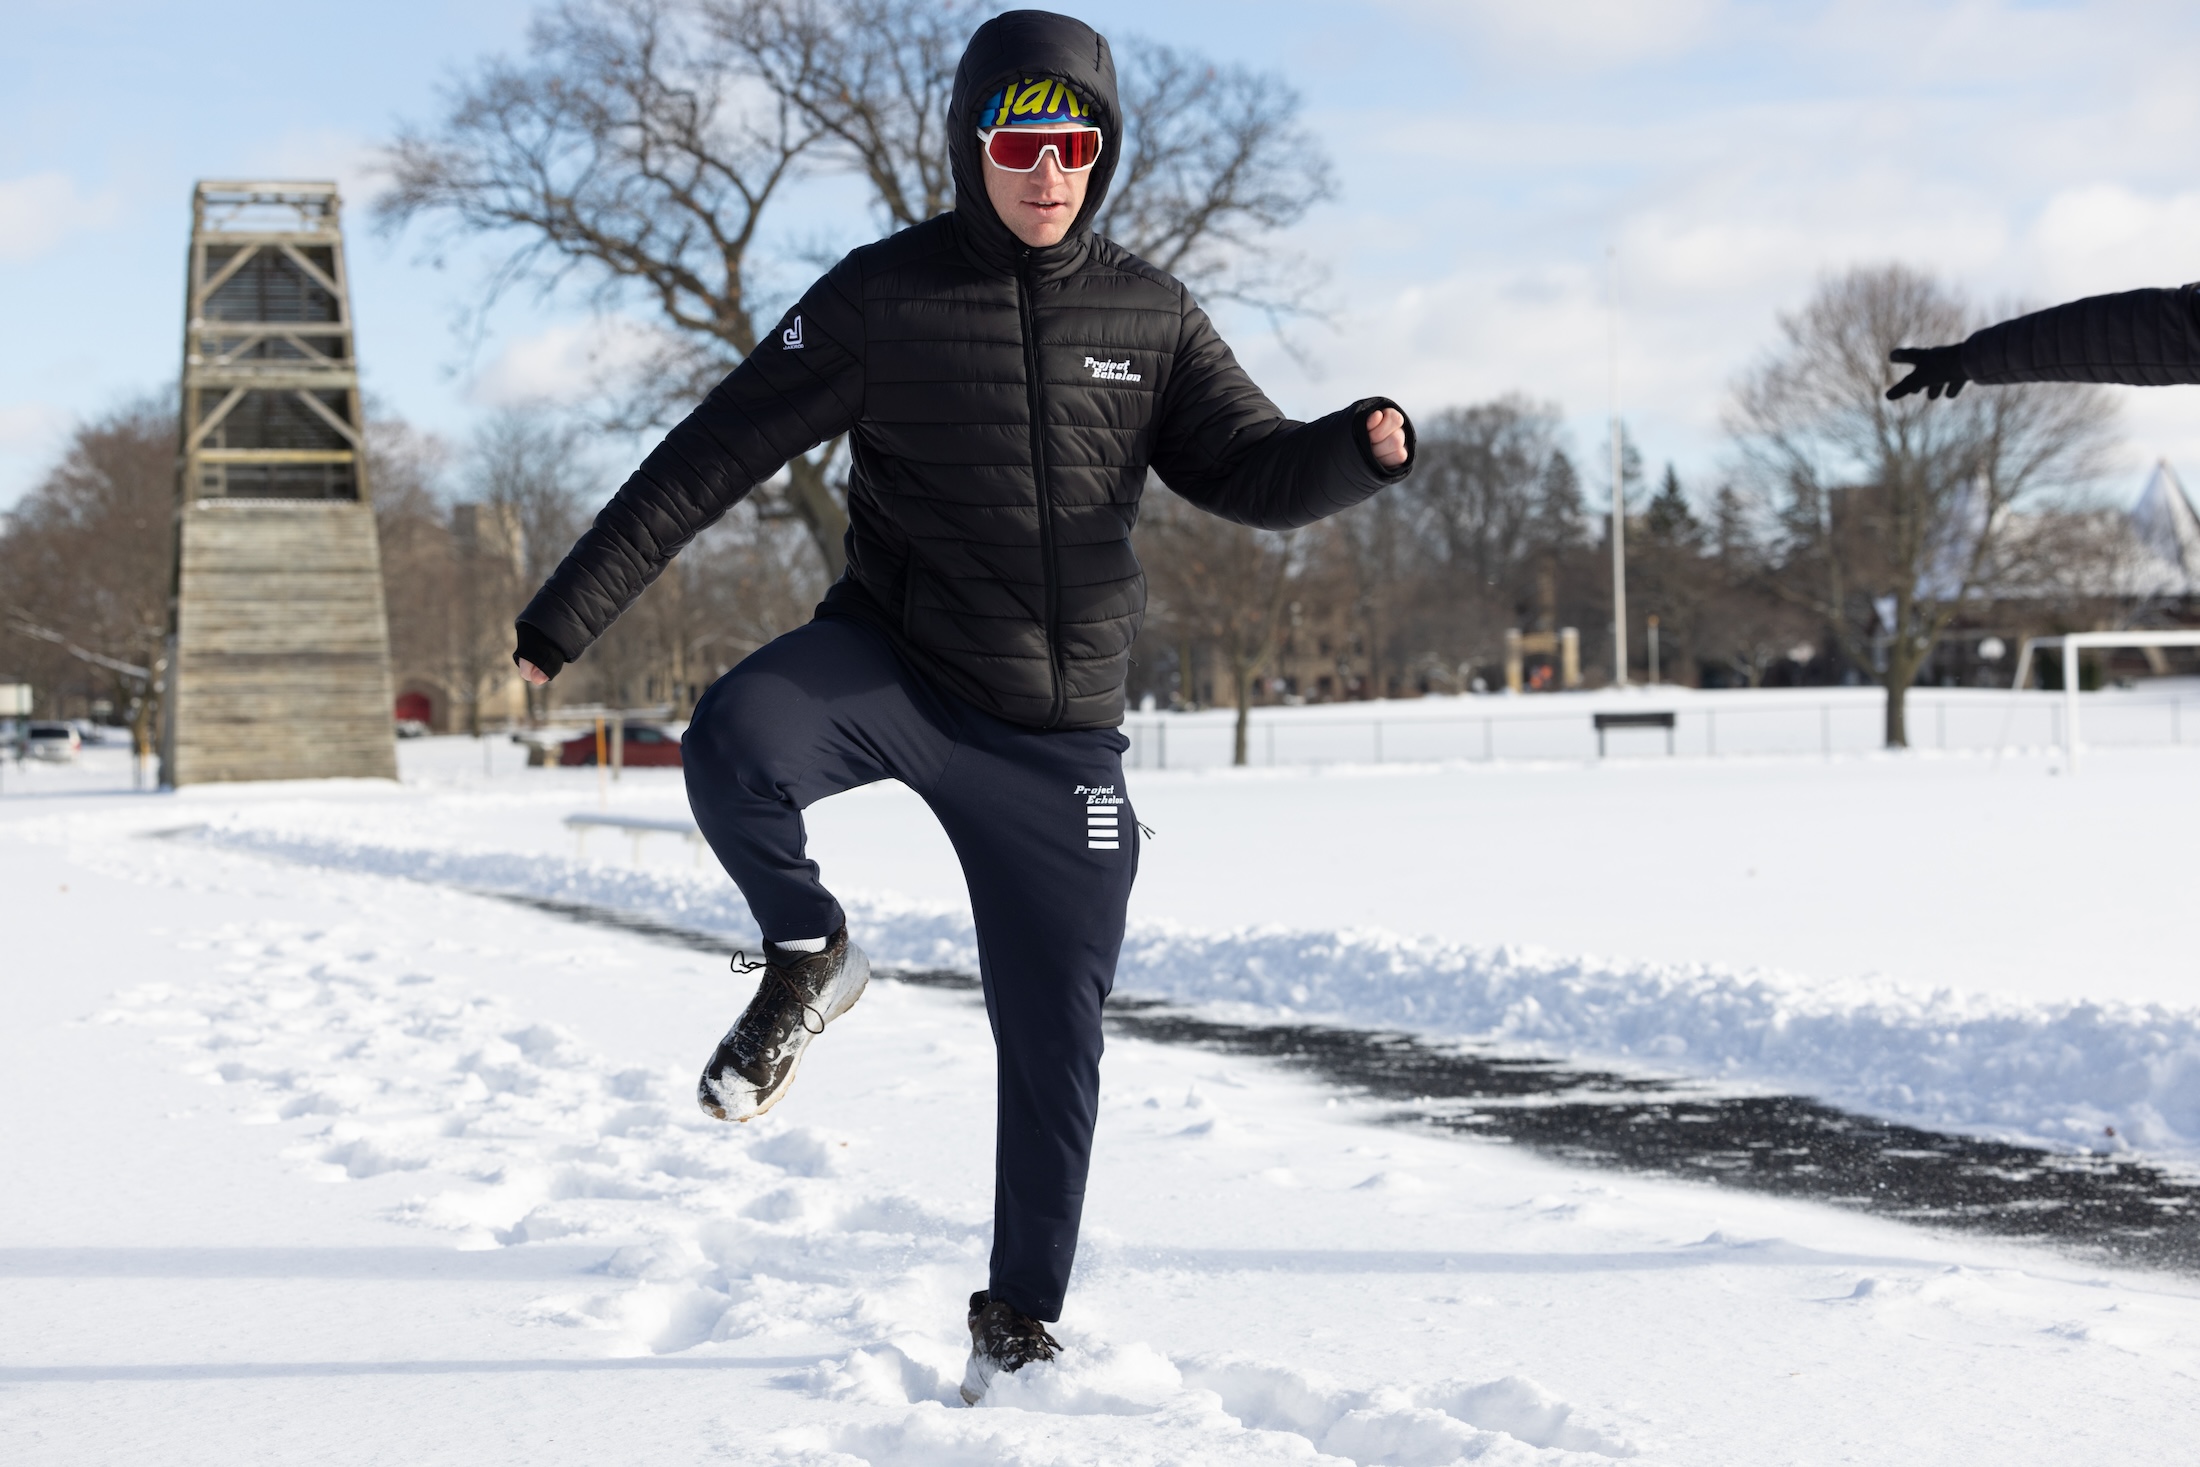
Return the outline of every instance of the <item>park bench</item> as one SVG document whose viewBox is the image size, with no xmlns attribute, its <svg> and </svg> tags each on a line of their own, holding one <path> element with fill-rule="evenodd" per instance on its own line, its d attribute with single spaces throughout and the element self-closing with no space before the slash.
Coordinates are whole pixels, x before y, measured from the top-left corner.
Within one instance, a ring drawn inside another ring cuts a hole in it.
<svg viewBox="0 0 2200 1467">
<path fill-rule="evenodd" d="M 1670 710 L 1635 712 L 1598 712 L 1593 715 L 1600 759 L 1606 755 L 1606 730 L 1616 728 L 1660 728 L 1665 731 L 1668 756 L 1675 754 L 1674 737 L 1677 716 Z"/>
</svg>

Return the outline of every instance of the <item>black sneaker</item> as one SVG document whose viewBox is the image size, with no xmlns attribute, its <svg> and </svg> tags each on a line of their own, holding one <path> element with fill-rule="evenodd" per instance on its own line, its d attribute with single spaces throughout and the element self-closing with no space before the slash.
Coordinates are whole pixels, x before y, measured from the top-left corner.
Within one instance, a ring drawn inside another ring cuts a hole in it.
<svg viewBox="0 0 2200 1467">
<path fill-rule="evenodd" d="M 721 1041 L 699 1080 L 697 1096 L 701 1109 L 717 1119 L 744 1122 L 769 1110 L 791 1087 L 803 1050 L 829 1023 L 851 1009 L 867 987 L 869 962 L 842 926 L 817 953 L 790 951 L 766 942 L 764 963 L 743 963 L 743 955 L 735 955 L 736 971 L 763 969 L 763 978 L 746 1010 Z"/>
<path fill-rule="evenodd" d="M 1042 1323 L 982 1290 L 971 1295 L 968 1319 L 973 1345 L 960 1395 L 966 1405 L 975 1406 L 983 1398 L 993 1378 L 1000 1373 L 1014 1373 L 1027 1364 L 1054 1360 L 1061 1347 Z"/>
</svg>

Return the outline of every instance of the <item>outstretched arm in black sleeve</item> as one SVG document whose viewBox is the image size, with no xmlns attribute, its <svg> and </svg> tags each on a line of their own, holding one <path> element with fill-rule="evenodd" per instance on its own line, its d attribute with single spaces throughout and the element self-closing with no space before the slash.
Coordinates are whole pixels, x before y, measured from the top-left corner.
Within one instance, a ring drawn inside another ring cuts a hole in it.
<svg viewBox="0 0 2200 1467">
<path fill-rule="evenodd" d="M 539 673 L 529 681 L 546 681 L 594 641 L 637 598 L 686 544 L 797 455 L 850 429 L 863 395 L 860 293 L 852 258 L 816 283 L 781 324 L 663 440 L 615 495 L 518 617 L 515 661 Z"/>
<path fill-rule="evenodd" d="M 1229 520 L 1264 529 L 1293 529 L 1355 505 L 1410 472 L 1414 441 L 1413 424 L 1388 398 L 1368 398 L 1312 422 L 1291 421 L 1252 383 L 1201 309 L 1186 302 L 1173 375 L 1164 395 L 1152 464 L 1166 485 L 1191 503 Z"/>
<path fill-rule="evenodd" d="M 1923 390 L 1930 398 L 1953 397 L 1970 381 L 1991 384 L 2057 381 L 2155 386 L 2200 382 L 2200 284 L 2171 289 L 2147 289 L 2085 298 L 1982 328 L 1959 345 L 1896 349 L 1891 360 L 1912 366 L 1912 372 L 1888 390 L 1887 397 L 1895 400 Z"/>
</svg>

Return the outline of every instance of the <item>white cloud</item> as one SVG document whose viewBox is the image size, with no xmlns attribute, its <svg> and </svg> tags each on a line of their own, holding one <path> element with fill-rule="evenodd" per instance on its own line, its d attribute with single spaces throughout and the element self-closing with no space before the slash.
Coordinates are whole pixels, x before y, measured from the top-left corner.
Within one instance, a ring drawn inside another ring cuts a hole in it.
<svg viewBox="0 0 2200 1467">
<path fill-rule="evenodd" d="M 56 404 L 41 402 L 0 403 L 0 514 L 10 510 L 50 469 L 74 420 L 74 415 Z"/>
<path fill-rule="evenodd" d="M 2065 189 L 2047 200 L 2026 242 L 2035 267 L 2028 273 L 2048 286 L 2057 298 L 2149 286 L 2173 286 L 2200 276 L 2200 255 L 2193 242 L 2200 237 L 2200 191 L 2148 195 L 2119 183 L 2104 182 Z"/>
<path fill-rule="evenodd" d="M 1731 385 L 1775 339 L 1777 315 L 1801 306 L 1823 276 L 1895 261 L 1937 274 L 1984 304 L 2019 297 L 2044 304 L 2094 292 L 2200 278 L 2200 191 L 2189 162 L 2200 97 L 2188 80 L 2200 52 L 2200 10 L 2142 3 L 2042 7 L 2015 0 L 1828 0 L 1823 4 L 1534 5 L 1393 0 L 1394 30 L 1419 34 L 1393 58 L 1395 84 L 1316 90 L 1317 121 L 1345 176 L 1345 205 L 1311 219 L 1299 238 L 1310 253 L 1335 262 L 1335 292 L 1352 316 L 1334 341 L 1310 340 L 1326 380 L 1309 382 L 1283 355 L 1250 338 L 1239 347 L 1296 413 L 1326 411 L 1337 391 L 1390 391 L 1423 411 L 1516 389 L 1561 402 L 1585 448 L 1594 445 L 1608 401 L 1604 250 L 1617 243 L 1621 282 L 1621 406 L 1652 462 L 1672 457 L 1693 487 L 1713 483 L 1730 453 L 1720 423 Z M 2133 457 L 2200 463 L 2200 398 L 2190 390 L 2123 393 Z M 1442 90 L 1441 125 L 1432 125 L 1428 99 Z"/>
<path fill-rule="evenodd" d="M 88 196 L 79 192 L 74 180 L 62 172 L 46 171 L 11 180 L 0 180 L 0 262 L 24 263 L 48 254 L 74 232 L 99 228 L 113 221 L 120 212 L 120 200 L 111 193 Z"/>
<path fill-rule="evenodd" d="M 2113 497 L 2136 498 L 2144 473 L 2157 459 L 2168 458 L 2189 480 L 2200 467 L 2200 411 L 2196 411 L 2195 388 L 2132 388 L 2112 389 L 2121 400 L 2125 450 L 2122 457 L 2123 476 L 2109 485 Z"/>
<path fill-rule="evenodd" d="M 48 447 L 66 430 L 73 416 L 61 407 L 49 403 L 31 402 L 0 405 L 0 452 L 34 452 Z"/>
<path fill-rule="evenodd" d="M 291 131 L 251 158 L 250 175 L 274 181 L 334 181 L 345 209 L 347 234 L 360 232 L 362 222 L 357 213 L 381 187 L 377 143 L 354 134 L 334 130 Z"/>
<path fill-rule="evenodd" d="M 2153 286 L 2176 286 L 2200 277 L 2200 254 L 2192 242 L 2200 236 L 2200 190 L 2148 192 L 2116 181 L 2078 184 L 2056 192 L 2043 204 L 2016 251 L 2016 273 L 2034 304 L 2048 304 L 2088 295 Z M 2127 445 L 2125 464 L 2134 494 L 2141 474 L 2156 458 L 2167 457 L 2190 474 L 2200 463 L 2200 393 L 2191 388 L 2118 388 Z"/>
<path fill-rule="evenodd" d="M 512 341 L 475 377 L 468 395 L 473 402 L 488 407 L 573 403 L 617 386 L 621 378 L 653 358 L 664 344 L 662 331 L 624 316 L 595 316 L 581 322 L 558 323 Z"/>
</svg>

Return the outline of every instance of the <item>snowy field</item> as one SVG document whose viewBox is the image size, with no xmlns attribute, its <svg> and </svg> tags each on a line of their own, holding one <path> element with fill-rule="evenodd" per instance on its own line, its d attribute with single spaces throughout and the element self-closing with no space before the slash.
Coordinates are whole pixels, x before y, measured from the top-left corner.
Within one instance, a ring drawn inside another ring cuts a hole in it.
<svg viewBox="0 0 2200 1467">
<path fill-rule="evenodd" d="M 968 996 L 882 981 L 813 1053 L 792 1099 L 753 1127 L 711 1124 L 692 1107 L 693 1070 L 747 994 L 712 956 L 540 914 L 481 892 L 588 902 L 744 938 L 739 899 L 675 837 L 574 839 L 569 813 L 680 814 L 677 772 L 524 770 L 513 745 L 438 739 L 404 746 L 405 785 L 285 785 L 134 796 L 117 752 L 94 749 L 80 769 L 7 769 L 0 838 L 9 950 L 0 1154 L 0 1460 L 38 1462 L 1454 1463 L 2050 1462 L 2165 1459 L 2200 1426 L 2200 1285 L 1790 1201 L 1567 1167 L 1515 1148 L 1378 1125 L 1373 1106 L 1261 1063 L 1132 1040 L 1111 1041 L 1087 1236 L 1057 1366 L 1015 1379 L 977 1412 L 953 1407 L 963 1295 L 983 1283 L 990 1167 L 989 1041 Z M 1229 1013 L 1392 1024 L 1740 1087 L 1780 1087 L 1931 1125 L 2200 1164 L 2200 1006 L 2187 912 L 2200 750 L 2102 750 L 2074 780 L 2046 753 L 1146 771 L 1130 785 L 1148 843 L 1121 986 Z M 813 847 L 875 953 L 909 966 L 972 966 L 959 879 L 913 796 L 878 787 L 818 807 Z"/>
</svg>

